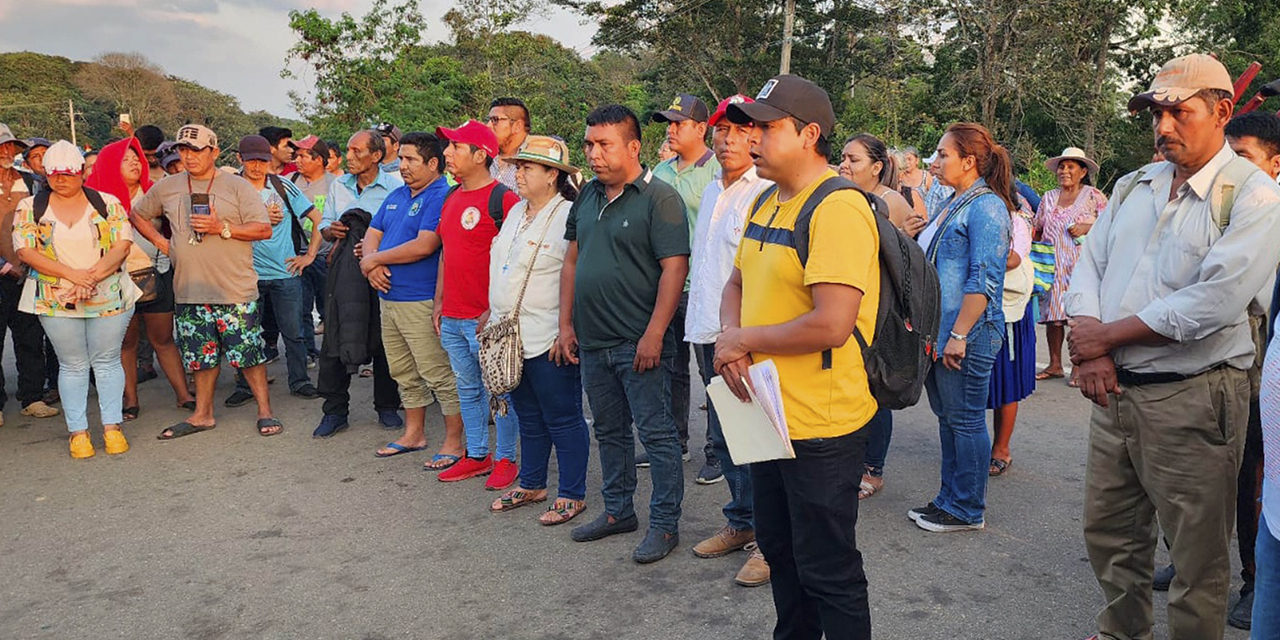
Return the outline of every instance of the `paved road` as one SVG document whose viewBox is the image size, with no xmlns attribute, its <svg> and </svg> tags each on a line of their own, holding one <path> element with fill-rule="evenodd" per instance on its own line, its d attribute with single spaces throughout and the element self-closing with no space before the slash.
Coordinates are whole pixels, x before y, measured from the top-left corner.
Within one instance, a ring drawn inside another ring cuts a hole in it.
<svg viewBox="0 0 1280 640">
<path fill-rule="evenodd" d="M 269 439 L 255 435 L 252 406 L 220 410 L 217 430 L 171 442 L 155 441 L 155 433 L 183 417 L 161 381 L 142 385 L 144 413 L 126 428 L 133 448 L 127 455 L 73 462 L 67 455 L 63 420 L 31 421 L 11 409 L 0 432 L 0 638 L 386 639 L 397 638 L 731 639 L 768 637 L 774 616 L 768 589 L 737 588 L 730 580 L 745 557 L 697 560 L 689 549 L 721 525 L 725 485 L 696 486 L 697 462 L 688 464 L 681 545 L 669 559 L 643 567 L 629 560 L 641 532 L 582 545 L 571 541 L 567 527 L 539 527 L 532 508 L 493 516 L 480 480 L 445 486 L 420 468 L 423 454 L 379 460 L 371 452 L 388 439 L 368 405 L 355 410 L 352 429 L 327 442 L 310 439 L 320 404 L 286 396 L 274 398 L 286 433 Z M 939 461 L 935 420 L 924 406 L 898 413 L 884 492 L 863 503 L 858 533 L 867 564 L 876 637 L 922 639 L 1069 639 L 1087 636 L 1101 597 L 1085 559 L 1080 521 L 1088 406 L 1059 380 L 1046 385 L 1022 407 L 1011 473 L 990 483 L 987 531 L 969 534 L 927 534 L 906 520 L 905 511 L 933 497 Z M 586 519 L 600 513 L 600 472 L 593 452 Z M 358 379 L 354 396 L 371 399 L 371 381 Z M 443 433 L 438 414 L 427 426 L 434 445 Z M 637 503 L 647 504 L 649 483 L 642 472 Z M 218 401 L 230 390 L 230 376 L 224 373 Z M 1164 594 L 1156 594 L 1157 616 L 1163 621 Z M 703 432 L 704 417 L 695 410 L 696 433 Z M 1243 640 L 1248 634 L 1230 630 L 1227 638 Z M 283 381 L 283 363 L 271 368 Z"/>
</svg>

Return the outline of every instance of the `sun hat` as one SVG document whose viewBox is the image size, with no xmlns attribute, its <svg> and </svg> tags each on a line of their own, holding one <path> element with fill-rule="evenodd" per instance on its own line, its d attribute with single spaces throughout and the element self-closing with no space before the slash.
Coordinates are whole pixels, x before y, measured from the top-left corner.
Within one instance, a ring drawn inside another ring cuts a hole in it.
<svg viewBox="0 0 1280 640">
<path fill-rule="evenodd" d="M 27 144 L 24 140 L 14 137 L 8 125 L 0 122 L 0 144 L 3 144 L 12 142 L 21 150 L 26 148 Z"/>
<path fill-rule="evenodd" d="M 1061 155 L 1046 160 L 1044 166 L 1050 171 L 1056 173 L 1060 164 L 1064 160 L 1073 160 L 1081 163 L 1086 166 L 1088 173 L 1095 174 L 1099 169 L 1098 163 L 1088 157 L 1082 149 L 1075 147 L 1067 147 L 1062 151 Z"/>
<path fill-rule="evenodd" d="M 578 172 L 578 169 L 569 164 L 569 151 L 565 142 L 556 137 L 536 135 L 529 136 L 511 160 L 514 162 L 521 161 L 531 162 L 558 169 L 571 174 Z"/>
</svg>

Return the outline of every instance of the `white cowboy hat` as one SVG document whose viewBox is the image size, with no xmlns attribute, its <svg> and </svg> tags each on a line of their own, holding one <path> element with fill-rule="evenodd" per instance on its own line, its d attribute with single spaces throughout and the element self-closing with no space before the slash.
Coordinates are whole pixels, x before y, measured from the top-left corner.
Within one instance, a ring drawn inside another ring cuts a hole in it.
<svg viewBox="0 0 1280 640">
<path fill-rule="evenodd" d="M 1063 150 L 1061 155 L 1046 160 L 1044 165 L 1050 172 L 1056 172 L 1062 160 L 1073 160 L 1081 163 L 1086 166 L 1088 173 L 1093 174 L 1097 173 L 1099 169 L 1098 163 L 1088 157 L 1082 149 L 1075 147 L 1068 147 Z"/>
</svg>

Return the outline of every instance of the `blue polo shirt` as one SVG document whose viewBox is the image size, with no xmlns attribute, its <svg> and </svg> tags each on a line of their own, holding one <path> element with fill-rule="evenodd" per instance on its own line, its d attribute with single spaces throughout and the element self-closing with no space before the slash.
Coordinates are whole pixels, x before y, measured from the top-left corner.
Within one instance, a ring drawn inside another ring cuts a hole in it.
<svg viewBox="0 0 1280 640">
<path fill-rule="evenodd" d="M 314 207 L 311 201 L 290 180 L 280 179 L 280 183 L 288 197 L 287 205 L 282 203 L 283 220 L 272 227 L 272 234 L 270 238 L 253 242 L 253 264 L 259 280 L 275 280 L 296 277 L 288 271 L 285 261 L 296 256 L 292 235 L 293 227 L 289 217 L 291 211 L 300 221 L 306 218 Z M 268 177 L 267 183 L 260 193 L 265 204 L 273 199 L 280 200 L 280 196 Z"/>
<path fill-rule="evenodd" d="M 379 244 L 379 250 L 390 249 L 416 239 L 421 231 L 436 232 L 440 222 L 442 208 L 449 186 L 445 179 L 439 177 L 414 197 L 406 184 L 395 189 L 389 193 L 371 222 L 371 227 L 380 231 L 383 235 Z M 379 295 L 384 300 L 400 302 L 433 300 L 436 287 L 440 252 L 436 250 L 432 255 L 413 263 L 389 265 L 391 286 L 389 293 Z"/>
</svg>

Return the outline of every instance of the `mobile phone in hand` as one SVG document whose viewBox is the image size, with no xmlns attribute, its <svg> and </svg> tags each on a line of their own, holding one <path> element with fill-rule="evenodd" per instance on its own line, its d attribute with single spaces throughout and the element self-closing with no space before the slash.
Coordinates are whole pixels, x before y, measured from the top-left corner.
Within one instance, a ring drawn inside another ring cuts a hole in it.
<svg viewBox="0 0 1280 640">
<path fill-rule="evenodd" d="M 211 214 L 209 195 L 205 193 L 193 193 L 191 196 L 191 215 L 194 216 L 198 215 L 207 216 Z M 202 242 L 204 235 L 203 233 L 193 231 L 193 235 L 196 242 Z"/>
</svg>

